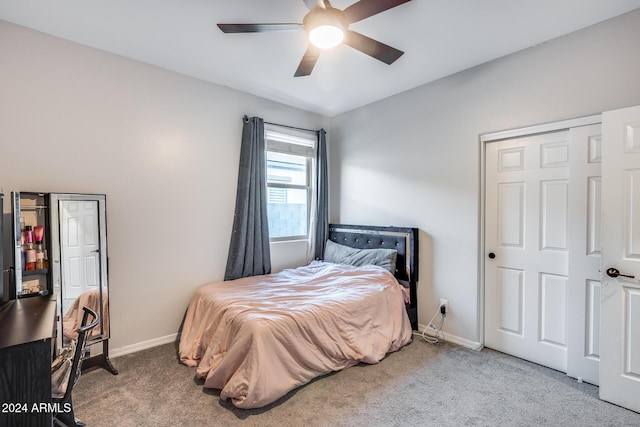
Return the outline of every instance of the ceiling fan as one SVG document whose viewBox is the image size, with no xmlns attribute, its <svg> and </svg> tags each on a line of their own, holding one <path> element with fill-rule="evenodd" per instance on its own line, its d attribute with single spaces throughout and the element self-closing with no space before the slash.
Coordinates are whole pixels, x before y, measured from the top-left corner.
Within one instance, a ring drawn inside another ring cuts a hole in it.
<svg viewBox="0 0 640 427">
<path fill-rule="evenodd" d="M 342 10 L 336 9 L 331 5 L 329 0 L 303 0 L 309 11 L 301 23 L 216 24 L 225 33 L 245 33 L 300 30 L 306 30 L 310 43 L 293 77 L 306 76 L 310 75 L 319 57 L 322 50 L 334 47 L 341 43 L 345 44 L 387 64 L 393 64 L 404 52 L 349 29 L 349 25 L 403 4 L 411 0 L 361 0 Z"/>
</svg>

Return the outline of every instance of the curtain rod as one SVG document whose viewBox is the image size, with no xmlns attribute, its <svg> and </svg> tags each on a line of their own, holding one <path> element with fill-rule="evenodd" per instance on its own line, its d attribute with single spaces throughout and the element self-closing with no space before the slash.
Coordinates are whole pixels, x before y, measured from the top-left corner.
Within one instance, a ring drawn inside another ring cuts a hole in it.
<svg viewBox="0 0 640 427">
<path fill-rule="evenodd" d="M 263 122 L 266 124 L 292 129 L 305 131 L 317 133 L 318 132 L 323 129 L 315 130 L 314 130 L 286 125 L 284 125 L 265 121 Z M 245 114 L 243 117 L 244 122 L 248 121 L 249 117 Z"/>
<path fill-rule="evenodd" d="M 283 127 L 291 129 L 299 130 L 317 133 L 320 130 L 314 130 L 297 127 L 268 122 L 265 121 L 264 123 L 266 124 Z"/>
</svg>

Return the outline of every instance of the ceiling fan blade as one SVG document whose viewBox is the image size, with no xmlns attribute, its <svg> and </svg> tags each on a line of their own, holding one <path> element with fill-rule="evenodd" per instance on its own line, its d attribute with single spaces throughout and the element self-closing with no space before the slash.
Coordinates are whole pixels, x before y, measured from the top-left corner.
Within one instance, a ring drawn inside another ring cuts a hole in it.
<svg viewBox="0 0 640 427">
<path fill-rule="evenodd" d="M 321 49 L 311 44 L 310 43 L 293 77 L 309 76 L 311 73 L 321 53 Z"/>
<path fill-rule="evenodd" d="M 348 30 L 345 36 L 344 43 L 349 46 L 364 53 L 389 65 L 396 61 L 404 52 L 387 45 L 356 32 Z"/>
<path fill-rule="evenodd" d="M 283 31 L 303 30 L 303 24 L 293 23 L 272 23 L 270 24 L 216 24 L 224 33 L 251 33 L 260 32 Z"/>
<path fill-rule="evenodd" d="M 325 5 L 323 0 L 303 0 L 305 4 L 309 10 L 312 10 L 319 7 L 321 8 L 325 8 Z"/>
<path fill-rule="evenodd" d="M 405 3 L 412 0 L 361 0 L 343 10 L 344 15 L 349 23 L 357 22 L 367 18 Z"/>
</svg>

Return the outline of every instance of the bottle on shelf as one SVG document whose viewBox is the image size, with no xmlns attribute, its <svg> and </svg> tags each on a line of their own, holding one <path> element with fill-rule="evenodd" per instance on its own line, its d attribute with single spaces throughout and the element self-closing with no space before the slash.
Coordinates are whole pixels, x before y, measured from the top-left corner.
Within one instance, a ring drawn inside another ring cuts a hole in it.
<svg viewBox="0 0 640 427">
<path fill-rule="evenodd" d="M 36 256 L 35 269 L 38 270 L 44 269 L 44 246 L 41 240 L 36 242 Z"/>
<path fill-rule="evenodd" d="M 37 245 L 38 240 L 40 243 L 42 243 L 44 236 L 44 226 L 35 226 L 33 227 L 34 239 Z"/>
<path fill-rule="evenodd" d="M 33 230 L 32 226 L 28 225 L 26 226 L 25 227 L 24 236 L 25 244 L 28 243 L 33 243 Z"/>
<path fill-rule="evenodd" d="M 33 234 L 32 227 L 27 225 L 25 228 L 25 243 L 24 247 L 25 261 L 25 271 L 32 271 L 36 269 L 36 250 L 35 246 L 33 242 Z"/>
</svg>

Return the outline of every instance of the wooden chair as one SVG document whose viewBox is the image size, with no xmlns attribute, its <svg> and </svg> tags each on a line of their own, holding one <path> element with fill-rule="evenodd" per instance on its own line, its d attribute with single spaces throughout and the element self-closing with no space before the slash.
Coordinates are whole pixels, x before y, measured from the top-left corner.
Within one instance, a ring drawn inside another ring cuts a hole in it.
<svg viewBox="0 0 640 427">
<path fill-rule="evenodd" d="M 52 395 L 52 401 L 60 412 L 54 413 L 54 425 L 60 425 L 70 427 L 77 427 L 86 425 L 75 417 L 72 400 L 72 391 L 79 380 L 81 372 L 82 359 L 84 355 L 86 342 L 86 338 L 89 332 L 98 325 L 100 319 L 96 312 L 87 307 L 83 307 L 84 312 L 81 325 L 78 329 L 78 335 L 72 359 L 68 360 L 64 367 L 59 369 L 70 370 L 63 372 L 61 376 L 66 380 L 66 389 L 62 395 Z M 92 316 L 92 321 L 88 325 L 89 317 Z M 52 390 L 58 388 L 52 386 Z M 68 373 L 68 381 L 66 378 Z"/>
</svg>

